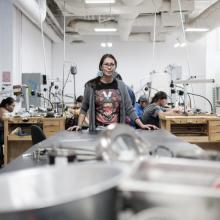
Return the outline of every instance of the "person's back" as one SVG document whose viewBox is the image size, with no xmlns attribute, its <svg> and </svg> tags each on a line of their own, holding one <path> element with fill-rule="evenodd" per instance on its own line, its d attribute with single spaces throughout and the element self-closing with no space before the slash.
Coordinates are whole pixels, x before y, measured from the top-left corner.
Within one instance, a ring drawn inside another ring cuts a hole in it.
<svg viewBox="0 0 220 220">
<path fill-rule="evenodd" d="M 160 127 L 159 111 L 160 112 L 162 111 L 160 106 L 159 106 L 155 103 L 153 103 L 149 105 L 145 108 L 141 119 L 144 124 L 152 124 L 158 127 Z"/>
<path fill-rule="evenodd" d="M 135 103 L 135 111 L 139 118 L 141 118 L 143 114 L 144 109 L 143 109 L 139 103 Z"/>
<path fill-rule="evenodd" d="M 13 112 L 15 105 L 15 101 L 12 97 L 8 97 L 8 98 L 2 100 L 2 102 L 0 104 L 0 167 L 4 164 L 4 160 L 3 149 L 2 145 L 4 144 L 4 129 L 3 118 L 5 117 L 6 113 L 8 113 Z"/>
<path fill-rule="evenodd" d="M 3 118 L 6 112 L 7 114 L 8 112 L 4 107 L 0 107 L 0 124 L 3 124 Z"/>
</svg>

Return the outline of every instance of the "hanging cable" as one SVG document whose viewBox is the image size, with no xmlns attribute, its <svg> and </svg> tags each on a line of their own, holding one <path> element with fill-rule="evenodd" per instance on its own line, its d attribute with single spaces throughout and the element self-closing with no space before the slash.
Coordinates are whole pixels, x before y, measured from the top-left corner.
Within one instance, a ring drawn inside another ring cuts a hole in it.
<svg viewBox="0 0 220 220">
<path fill-rule="evenodd" d="M 64 87 L 65 81 L 64 83 L 65 77 L 65 69 L 66 53 L 66 23 L 65 14 L 63 18 L 64 20 L 64 24 L 63 22 L 64 28 L 63 26 L 64 30 L 63 45 L 63 68 L 62 83 L 62 89 L 63 87 L 61 95 L 62 97 L 62 115 L 64 112 L 64 89 L 65 85 Z M 65 6 L 65 1 L 64 3 L 64 8 Z"/>
<path fill-rule="evenodd" d="M 39 8 L 39 13 L 40 23 L 41 35 L 42 45 L 44 61 L 44 75 L 47 75 L 47 63 L 46 56 L 45 41 L 44 34 L 43 23 L 46 17 L 46 0 L 45 2 L 41 1 L 38 2 Z M 44 99 L 44 106 L 45 104 L 45 100 L 47 100 L 44 96 L 43 101 Z M 53 106 L 49 99 L 49 104 L 50 102 L 52 108 L 53 110 Z"/>
<path fill-rule="evenodd" d="M 184 22 L 182 10 L 182 6 L 180 0 L 178 0 L 179 9 L 180 13 L 181 24 L 183 37 L 184 43 L 186 43 L 186 36 L 184 24 Z M 188 70 L 188 74 L 189 76 L 191 75 L 190 70 L 189 60 L 188 51 L 188 45 L 186 44 L 185 51 L 187 66 Z"/>
<path fill-rule="evenodd" d="M 180 0 L 178 0 L 179 9 L 180 13 L 181 23 L 182 31 L 184 43 L 186 43 L 186 35 L 185 31 L 184 22 L 182 10 L 182 6 Z M 191 75 L 191 73 L 189 61 L 189 48 L 187 43 L 185 49 L 186 63 L 187 61 L 188 77 L 192 76 Z M 194 95 L 193 97 L 193 103 L 194 107 L 196 107 Z M 193 88 L 191 84 L 191 89 L 193 93 Z"/>
<path fill-rule="evenodd" d="M 156 10 L 155 12 L 154 19 L 154 23 L 153 38 L 153 47 L 152 51 L 153 61 L 154 62 L 155 55 L 155 51 L 156 37 L 156 29 L 157 15 Z"/>
<path fill-rule="evenodd" d="M 195 97 L 193 95 L 192 100 L 193 98 L 193 104 L 194 108 L 198 108 L 196 106 Z M 192 93 L 194 93 L 194 89 L 192 85 L 193 84 L 190 85 Z"/>
<path fill-rule="evenodd" d="M 44 65 L 44 74 L 47 75 L 47 64 L 46 55 L 45 44 L 44 33 L 43 24 L 44 20 L 42 18 L 42 14 L 43 12 L 40 6 L 40 3 L 39 5 L 39 11 L 40 23 L 41 33 L 42 45 L 43 49 Z"/>
<path fill-rule="evenodd" d="M 68 81 L 71 71 L 69 71 L 68 75 L 63 85 L 62 89 L 62 93 L 60 93 L 64 95 L 64 90 Z"/>
<path fill-rule="evenodd" d="M 152 2 L 154 6 L 155 11 L 154 14 L 154 19 L 153 34 L 153 40 L 152 55 L 152 66 L 154 66 L 155 58 L 155 53 L 156 39 L 156 32 L 157 18 L 157 10 L 156 6 L 154 2 L 154 0 L 152 0 Z"/>
</svg>

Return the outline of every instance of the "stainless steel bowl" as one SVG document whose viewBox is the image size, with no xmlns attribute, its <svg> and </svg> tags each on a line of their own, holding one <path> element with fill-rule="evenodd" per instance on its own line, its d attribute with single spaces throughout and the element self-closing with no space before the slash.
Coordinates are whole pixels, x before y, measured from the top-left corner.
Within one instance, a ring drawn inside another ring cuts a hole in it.
<svg viewBox="0 0 220 220">
<path fill-rule="evenodd" d="M 110 124 L 98 137 L 98 138 L 96 150 L 97 157 L 106 161 L 119 161 L 128 162 L 133 161 L 141 157 L 145 157 L 149 156 L 150 152 L 150 143 L 148 143 L 145 139 L 145 141 L 139 136 L 133 128 L 127 125 L 123 124 Z"/>
<path fill-rule="evenodd" d="M 220 164 L 215 162 L 172 159 L 164 159 L 155 160 L 142 161 L 135 171 L 133 173 L 129 179 L 124 180 L 122 185 L 120 187 L 126 194 L 129 199 L 130 197 L 132 209 L 137 212 L 142 211 L 142 214 L 138 214 L 135 219 L 147 220 L 147 216 L 153 216 L 152 210 L 157 210 L 154 214 L 154 218 L 149 219 L 153 219 L 167 220 L 166 216 L 158 218 L 163 214 L 159 214 L 159 210 L 166 211 L 172 220 L 219 220 L 220 212 L 220 191 L 217 187 L 220 183 Z"/>
<path fill-rule="evenodd" d="M 114 188 L 121 180 L 124 174 L 120 168 L 101 163 L 91 164 L 78 165 L 58 166 L 49 166 L 33 169 L 29 169 L 21 171 L 4 174 L 0 176 L 0 193 L 1 197 L 0 208 L 0 219 L 3 220 L 9 219 L 18 220 L 46 219 L 85 220 L 101 220 L 105 219 L 112 220 L 116 218 L 116 192 Z"/>
</svg>

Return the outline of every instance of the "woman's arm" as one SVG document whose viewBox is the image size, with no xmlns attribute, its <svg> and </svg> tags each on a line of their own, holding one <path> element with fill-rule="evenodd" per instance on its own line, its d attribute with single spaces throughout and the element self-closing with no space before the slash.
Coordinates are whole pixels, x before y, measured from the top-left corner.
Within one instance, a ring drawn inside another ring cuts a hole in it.
<svg viewBox="0 0 220 220">
<path fill-rule="evenodd" d="M 86 85 L 84 90 L 84 94 L 81 108 L 80 109 L 80 114 L 82 114 L 86 115 L 89 108 L 89 103 L 91 90 L 89 86 L 87 85 Z"/>
<path fill-rule="evenodd" d="M 3 122 L 3 119 L 8 117 L 6 115 L 5 113 L 8 113 L 8 111 L 1 107 L 0 110 L 0 122 Z"/>
<path fill-rule="evenodd" d="M 161 111 L 157 113 L 160 115 L 171 115 L 175 113 L 178 114 L 182 112 L 183 111 L 179 108 L 175 108 L 171 109 L 166 109 L 166 111 Z"/>
<path fill-rule="evenodd" d="M 79 125 L 70 127 L 66 130 L 70 131 L 74 131 L 72 130 L 78 131 L 82 129 L 82 126 L 85 119 L 86 115 L 85 115 L 81 113 L 79 116 L 78 120 L 78 124 Z"/>
<path fill-rule="evenodd" d="M 135 122 L 141 129 L 145 129 L 149 130 L 153 129 L 154 130 L 158 129 L 158 127 L 154 125 L 148 124 L 143 124 L 139 118 L 138 117 L 135 121 Z"/>
</svg>

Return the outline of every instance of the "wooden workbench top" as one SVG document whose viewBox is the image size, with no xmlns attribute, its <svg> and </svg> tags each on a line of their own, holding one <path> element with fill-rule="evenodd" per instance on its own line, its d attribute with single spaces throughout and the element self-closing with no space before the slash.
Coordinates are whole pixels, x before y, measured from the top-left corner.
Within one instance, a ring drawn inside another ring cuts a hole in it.
<svg viewBox="0 0 220 220">
<path fill-rule="evenodd" d="M 175 119 L 200 119 L 215 120 L 220 120 L 220 117 L 219 117 L 215 115 L 209 115 L 211 114 L 204 115 L 206 114 L 198 115 L 187 115 L 189 116 L 177 114 L 163 115 L 161 113 L 160 118 L 160 119 L 164 120 Z"/>
<path fill-rule="evenodd" d="M 65 120 L 65 117 L 55 117 L 51 118 L 47 117 L 40 116 L 42 117 L 23 117 L 25 118 L 21 117 L 8 117 L 3 119 L 4 121 L 8 121 L 8 123 L 32 123 L 38 121 L 36 122 L 41 122 L 46 120 L 47 121 L 61 120 Z"/>
</svg>

